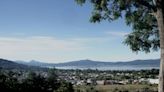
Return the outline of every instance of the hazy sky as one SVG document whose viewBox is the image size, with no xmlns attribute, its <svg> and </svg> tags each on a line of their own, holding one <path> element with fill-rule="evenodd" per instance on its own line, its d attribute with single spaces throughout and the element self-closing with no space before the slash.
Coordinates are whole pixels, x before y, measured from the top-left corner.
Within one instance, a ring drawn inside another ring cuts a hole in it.
<svg viewBox="0 0 164 92">
<path fill-rule="evenodd" d="M 159 58 L 159 52 L 154 52 L 150 54 L 146 54 L 142 52 L 137 54 L 132 52 L 129 48 L 122 43 L 125 35 L 131 31 L 130 27 L 126 26 L 123 19 L 110 23 L 106 21 L 100 23 L 94 24 L 89 22 L 89 18 L 91 14 L 92 7 L 88 4 L 87 4 L 82 7 L 78 5 L 72 0 L 0 0 L 0 58 L 3 58 L 13 60 L 23 60 L 27 61 L 32 60 L 36 60 L 44 62 L 53 62 L 55 63 L 75 60 L 88 59 L 104 61 L 120 61 L 140 59 L 150 59 Z"/>
</svg>

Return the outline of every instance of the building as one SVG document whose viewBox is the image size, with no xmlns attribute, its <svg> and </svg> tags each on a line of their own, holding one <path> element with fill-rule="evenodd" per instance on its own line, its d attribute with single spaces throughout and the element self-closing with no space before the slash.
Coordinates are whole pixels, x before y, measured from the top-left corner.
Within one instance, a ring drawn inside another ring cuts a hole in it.
<svg viewBox="0 0 164 92">
<path fill-rule="evenodd" d="M 159 83 L 159 79 L 148 79 L 148 82 L 151 84 L 158 84 Z"/>
</svg>

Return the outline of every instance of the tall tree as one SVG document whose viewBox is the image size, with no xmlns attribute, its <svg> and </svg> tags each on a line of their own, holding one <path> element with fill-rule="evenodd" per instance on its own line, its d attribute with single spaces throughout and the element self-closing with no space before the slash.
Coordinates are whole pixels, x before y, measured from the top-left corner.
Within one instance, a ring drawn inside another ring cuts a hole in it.
<svg viewBox="0 0 164 92">
<path fill-rule="evenodd" d="M 92 15 L 90 19 L 91 22 L 100 22 L 103 20 L 107 20 L 110 22 L 114 20 L 116 20 L 120 18 L 124 18 L 128 26 L 132 26 L 133 30 L 130 34 L 127 35 L 125 40 L 124 43 L 129 46 L 131 50 L 136 52 L 140 51 L 143 51 L 147 53 L 151 51 L 151 50 L 155 50 L 155 51 L 159 49 L 161 50 L 160 72 L 159 75 L 159 88 L 158 92 L 164 92 L 164 19 L 163 21 L 164 15 L 163 16 L 164 10 L 162 6 L 163 4 L 164 6 L 164 1 L 162 0 L 76 0 L 77 3 L 81 5 L 82 5 L 85 3 L 91 3 L 91 4 L 93 7 Z"/>
</svg>

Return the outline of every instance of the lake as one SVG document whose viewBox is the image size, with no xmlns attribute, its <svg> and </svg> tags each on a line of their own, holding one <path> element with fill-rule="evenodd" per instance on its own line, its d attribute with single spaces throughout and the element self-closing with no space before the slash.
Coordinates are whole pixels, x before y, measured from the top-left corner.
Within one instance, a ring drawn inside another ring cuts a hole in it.
<svg viewBox="0 0 164 92">
<path fill-rule="evenodd" d="M 144 66 L 138 65 L 126 66 L 128 65 L 120 66 L 115 66 L 117 65 L 113 66 L 110 65 L 106 66 L 66 66 L 56 67 L 54 68 L 61 69 L 79 69 L 83 70 L 87 69 L 91 69 L 96 70 L 94 69 L 103 70 L 146 70 L 155 69 L 159 69 L 159 66 Z"/>
</svg>

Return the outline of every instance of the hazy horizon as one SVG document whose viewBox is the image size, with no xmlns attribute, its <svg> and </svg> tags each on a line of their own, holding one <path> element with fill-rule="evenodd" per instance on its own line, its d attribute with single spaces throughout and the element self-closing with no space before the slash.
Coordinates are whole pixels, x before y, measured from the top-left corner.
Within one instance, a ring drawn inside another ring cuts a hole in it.
<svg viewBox="0 0 164 92">
<path fill-rule="evenodd" d="M 78 61 L 87 60 L 101 62 L 129 62 L 137 60 L 156 60 L 160 58 L 156 58 L 152 59 L 151 58 L 149 59 L 139 59 L 131 60 L 125 61 L 127 60 L 124 61 L 120 60 L 116 61 L 112 61 L 108 60 L 109 61 L 104 61 L 100 60 L 102 61 L 96 60 L 88 59 L 74 60 L 68 61 L 64 61 L 60 62 L 62 61 L 57 62 L 56 60 L 56 62 L 50 61 L 45 61 L 32 60 L 26 61 L 28 60 L 24 61 L 26 60 L 13 60 L 11 61 L 22 62 L 27 62 L 25 63 L 33 62 L 34 61 L 34 62 L 47 63 L 55 63 L 53 64 L 64 63 L 72 62 L 76 61 L 74 62 Z M 7 60 L 9 60 L 8 58 Z"/>
</svg>

